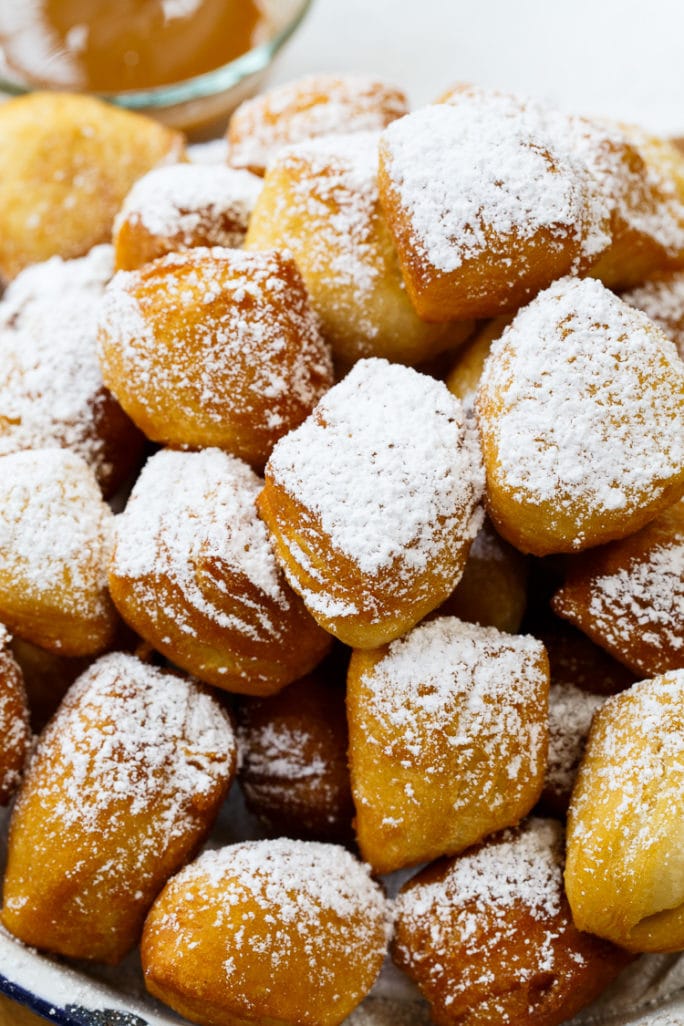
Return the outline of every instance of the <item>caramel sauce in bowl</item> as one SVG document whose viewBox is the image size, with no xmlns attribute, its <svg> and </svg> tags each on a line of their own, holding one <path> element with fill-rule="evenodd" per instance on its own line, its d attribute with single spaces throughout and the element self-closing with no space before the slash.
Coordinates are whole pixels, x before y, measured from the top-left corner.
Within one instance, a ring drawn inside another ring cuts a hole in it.
<svg viewBox="0 0 684 1026">
<path fill-rule="evenodd" d="M 312 0 L 116 0 L 32 0 L 32 3 L 0 4 L 0 94 L 19 95 L 37 88 L 58 89 L 95 94 L 118 105 L 153 116 L 198 138 L 215 134 L 236 105 L 258 90 L 275 55 L 301 22 Z"/>
</svg>

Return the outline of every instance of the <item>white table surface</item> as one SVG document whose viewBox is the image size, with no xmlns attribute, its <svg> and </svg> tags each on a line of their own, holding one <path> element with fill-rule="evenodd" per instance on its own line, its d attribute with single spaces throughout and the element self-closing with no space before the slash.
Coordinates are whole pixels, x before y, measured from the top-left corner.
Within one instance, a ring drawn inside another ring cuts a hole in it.
<svg viewBox="0 0 684 1026">
<path fill-rule="evenodd" d="M 466 80 L 534 95 L 579 113 L 596 114 L 637 122 L 658 132 L 684 135 L 684 2 L 677 0 L 469 0 L 315 0 L 307 20 L 278 62 L 270 82 L 282 82 L 308 72 L 336 70 L 374 72 L 406 88 L 414 104 L 427 103 L 452 82 Z"/>
</svg>

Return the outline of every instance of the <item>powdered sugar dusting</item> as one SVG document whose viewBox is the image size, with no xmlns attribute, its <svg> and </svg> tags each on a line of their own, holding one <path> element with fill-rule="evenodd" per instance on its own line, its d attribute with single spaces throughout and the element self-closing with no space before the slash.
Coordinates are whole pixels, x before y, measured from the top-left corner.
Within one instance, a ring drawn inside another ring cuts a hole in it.
<svg viewBox="0 0 684 1026">
<path fill-rule="evenodd" d="M 113 543 L 113 514 L 103 501 L 95 477 L 81 458 L 67 449 L 41 449 L 11 454 L 0 458 L 0 573 L 27 597 L 39 604 L 49 592 L 59 595 L 60 609 L 77 616 L 110 616 L 110 604 L 107 589 L 107 565 Z"/>
<path fill-rule="evenodd" d="M 121 863 L 130 866 L 133 855 L 141 875 L 141 886 L 155 866 L 154 851 L 163 851 L 173 838 L 186 836 L 199 797 L 216 795 L 229 780 L 235 760 L 235 742 L 230 723 L 217 701 L 193 682 L 140 662 L 133 656 L 117 653 L 101 658 L 77 680 L 68 693 L 55 720 L 47 728 L 30 763 L 26 795 L 18 801 L 36 801 L 45 806 L 44 857 L 48 858 L 57 833 L 72 832 L 82 838 L 101 835 L 108 842 L 102 848 L 109 851 L 112 844 L 120 846 Z M 153 827 L 129 837 L 130 822 L 145 816 L 151 816 Z M 101 880 L 116 876 L 120 865 L 114 856 L 99 870 Z"/>
<path fill-rule="evenodd" d="M 675 344 L 678 350 L 680 357 L 684 358 L 684 271 L 676 271 L 660 275 L 629 291 L 622 293 L 621 297 L 623 301 L 645 313 L 652 321 L 660 326 L 665 333 Z"/>
<path fill-rule="evenodd" d="M 424 108 L 394 122 L 384 132 L 381 146 L 386 169 L 402 209 L 410 221 L 412 246 L 417 254 L 436 271 L 451 273 L 489 249 L 493 238 L 518 246 L 541 230 L 549 231 L 549 247 L 561 250 L 571 238 L 585 257 L 598 255 L 609 243 L 606 206 L 572 143 L 568 119 L 538 105 L 501 94 L 470 90 L 456 93 L 452 102 Z"/>
<path fill-rule="evenodd" d="M 332 948 L 336 965 L 345 954 L 359 964 L 380 966 L 389 936 L 389 911 L 379 886 L 371 878 L 369 869 L 341 847 L 325 843 L 281 840 L 246 842 L 207 852 L 180 873 L 168 884 L 162 903 L 168 910 L 160 923 L 173 928 L 175 947 L 179 954 L 197 941 L 194 917 L 212 912 L 216 929 L 231 925 L 224 969 L 232 987 L 239 991 L 243 963 L 257 955 L 262 963 L 270 966 L 274 975 L 273 986 L 279 986 L 278 970 L 287 966 L 294 950 L 308 960 L 311 972 L 328 986 L 335 978 L 329 962 Z M 183 913 L 186 900 L 192 902 L 193 916 Z"/>
<path fill-rule="evenodd" d="M 268 613 L 269 602 L 286 609 L 288 603 L 283 579 L 275 560 L 265 526 L 256 515 L 255 501 L 262 482 L 246 464 L 215 448 L 196 453 L 163 450 L 148 460 L 133 490 L 125 511 L 116 520 L 117 542 L 111 570 L 117 576 L 136 580 L 153 607 L 158 578 L 167 578 L 182 591 L 184 603 L 176 608 L 163 610 L 184 630 L 191 631 L 192 610 L 198 611 L 220 626 L 254 632 L 248 623 L 238 623 L 234 609 L 228 612 L 209 597 L 198 573 L 199 567 L 215 562 L 225 567 L 227 572 L 245 576 L 262 597 L 263 607 L 257 610 L 260 629 L 269 634 L 279 629 Z M 245 611 L 251 624 L 254 609 Z"/>
<path fill-rule="evenodd" d="M 570 683 L 556 683 L 551 686 L 549 697 L 549 748 L 545 787 L 555 795 L 565 798 L 569 798 L 594 713 L 605 702 L 605 697 L 587 692 Z"/>
<path fill-rule="evenodd" d="M 507 958 L 507 945 L 514 950 L 521 943 L 518 934 L 519 923 L 511 910 L 521 907 L 544 928 L 539 940 L 535 939 L 535 951 L 515 965 L 517 979 L 522 983 L 540 972 L 553 973 L 555 968 L 554 941 L 559 937 L 564 900 L 562 876 L 562 827 L 554 821 L 531 819 L 520 830 L 507 831 L 496 840 L 452 860 L 443 874 L 433 882 L 418 882 L 404 890 L 397 899 L 397 917 L 406 935 L 418 932 L 429 936 L 429 950 L 424 953 L 419 947 L 402 949 L 402 956 L 410 966 L 427 974 L 430 982 L 439 983 L 444 972 L 439 955 L 447 958 L 455 943 L 463 953 L 459 976 L 449 975 L 450 992 L 445 1001 L 447 1005 L 472 988 L 496 985 L 499 960 Z M 434 960 L 432 965 L 420 966 L 424 959 Z"/>
<path fill-rule="evenodd" d="M 348 132 L 381 130 L 394 119 L 406 113 L 406 99 L 401 91 L 369 76 L 311 75 L 284 85 L 241 105 L 232 120 L 229 135 L 230 145 L 228 158 L 233 167 L 266 169 L 284 146 L 316 137 Z"/>
<path fill-rule="evenodd" d="M 414 574 L 425 568 L 435 549 L 435 524 L 468 539 L 475 535 L 482 519 L 475 512 L 484 481 L 477 439 L 466 425 L 460 405 L 443 384 L 409 369 L 377 358 L 358 362 L 346 378 L 326 395 L 306 422 L 275 445 L 266 474 L 320 517 L 322 529 L 329 535 L 332 546 L 351 558 L 364 573 L 375 574 L 399 559 Z"/>
<path fill-rule="evenodd" d="M 106 476 L 110 468 L 106 461 L 105 440 L 98 435 L 94 420 L 105 395 L 96 346 L 98 316 L 104 288 L 113 271 L 111 246 L 98 246 L 85 258 L 66 261 L 56 257 L 26 269 L 10 285 L 0 306 L 0 455 L 25 449 L 61 446 L 72 449 L 84 458 L 100 476 Z"/>
<path fill-rule="evenodd" d="M 674 347 L 644 315 L 627 306 L 595 280 L 562 279 L 525 307 L 491 349 L 480 385 L 477 408 L 485 443 L 496 447 L 498 476 L 512 496 L 519 501 L 548 502 L 579 517 L 576 545 L 583 541 L 582 519 L 599 511 L 635 510 L 657 497 L 665 485 L 678 477 L 684 464 L 684 418 L 681 411 L 684 392 L 684 367 Z M 495 421 L 482 412 L 492 404 L 501 408 Z"/>
<path fill-rule="evenodd" d="M 184 248 L 195 244 L 200 234 L 204 243 L 235 248 L 242 244 L 251 213 L 261 188 L 261 180 L 248 172 L 211 164 L 174 164 L 154 169 L 137 181 L 127 196 L 114 224 L 114 235 L 118 233 L 124 221 L 141 226 L 161 241 L 175 242 L 167 248 Z"/>
<path fill-rule="evenodd" d="M 4 804 L 18 784 L 30 737 L 28 712 L 21 671 L 9 648 L 11 636 L 4 626 L 0 623 L 0 805 Z"/>
<path fill-rule="evenodd" d="M 256 425 L 270 438 L 305 416 L 329 385 L 332 371 L 329 353 L 320 336 L 317 321 L 307 303 L 303 285 L 296 289 L 288 277 L 288 260 L 276 252 L 249 253 L 217 247 L 197 247 L 181 254 L 170 254 L 151 265 L 153 271 L 118 272 L 107 289 L 101 315 L 100 350 L 106 377 L 110 360 L 123 366 L 125 377 L 114 391 L 135 387 L 135 399 L 158 424 L 168 422 L 170 408 L 189 421 L 221 426 L 228 416 L 234 422 Z M 156 325 L 167 317 L 174 322 L 174 331 L 168 336 Z"/>
<path fill-rule="evenodd" d="M 511 787 L 506 802 L 535 775 L 546 748 L 544 680 L 540 665 L 544 647 L 532 637 L 508 635 L 490 627 L 469 624 L 452 617 L 442 617 L 423 623 L 389 645 L 387 653 L 363 679 L 363 705 L 359 713 L 367 743 L 377 748 L 379 758 L 391 760 L 393 780 L 398 781 L 405 772 L 446 776 L 454 765 L 473 759 L 475 747 L 484 755 L 486 766 L 479 772 L 462 775 L 453 809 L 467 808 L 475 799 L 492 810 L 502 805 L 496 766 L 506 773 Z M 401 806 L 382 795 L 385 816 L 402 822 L 419 814 L 415 798 L 403 793 Z M 357 798 L 377 805 L 379 795 L 368 796 L 363 780 L 358 782 Z M 383 737 L 375 737 L 376 724 Z"/>
</svg>

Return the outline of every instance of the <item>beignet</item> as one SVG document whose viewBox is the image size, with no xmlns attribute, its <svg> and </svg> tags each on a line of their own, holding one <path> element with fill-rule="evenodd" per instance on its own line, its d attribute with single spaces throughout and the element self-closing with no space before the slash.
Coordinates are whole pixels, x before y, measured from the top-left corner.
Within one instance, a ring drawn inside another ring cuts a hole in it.
<svg viewBox="0 0 684 1026">
<path fill-rule="evenodd" d="M 230 249 L 197 247 L 183 253 L 169 254 L 135 271 L 117 273 L 106 291 L 100 324 L 99 342 L 103 379 L 133 420 L 151 440 L 177 447 L 200 448 L 218 446 L 261 468 L 278 438 L 302 422 L 332 383 L 331 356 L 319 333 L 303 281 L 292 258 L 278 252 L 248 253 Z"/>
<path fill-rule="evenodd" d="M 539 798 L 546 763 L 549 673 L 544 646 L 531 637 L 513 636 L 445 616 L 419 625 L 404 637 L 371 652 L 354 651 L 348 672 L 347 707 L 349 726 L 349 757 L 358 843 L 364 858 L 380 873 L 461 851 L 497 830 L 518 823 Z"/>
<path fill-rule="evenodd" d="M 182 136 L 152 119 L 120 109 L 91 97 L 65 93 L 33 92 L 2 104 L 0 108 L 0 137 L 4 140 L 0 154 L 0 276 L 10 280 L 26 266 L 58 255 L 64 258 L 79 257 L 98 244 L 110 241 L 113 220 L 133 182 L 163 160 L 178 160 L 183 150 Z"/>
<path fill-rule="evenodd" d="M 643 314 L 627 306 L 595 280 L 563 279 L 547 289 L 517 315 L 490 352 L 481 380 L 476 405 L 486 467 L 488 511 L 498 531 L 521 550 L 538 555 L 583 549 L 632 534 L 679 498 L 684 490 L 684 366 L 671 342 Z"/>
<path fill-rule="evenodd" d="M 118 620 L 107 589 L 107 568 L 113 544 L 113 514 L 103 500 L 94 474 L 81 457 L 66 449 L 39 449 L 0 456 L 0 619 L 15 634 L 33 643 L 66 656 L 94 655 L 106 648 L 114 634 Z"/>
<path fill-rule="evenodd" d="M 58 446 L 74 450 L 92 467 L 106 495 L 112 493 L 133 470 L 142 452 L 143 438 L 103 384 L 97 353 L 97 326 L 104 289 L 113 272 L 111 246 L 101 245 L 82 258 L 64 261 L 57 257 L 23 270 L 7 289 L 0 305 L 0 455 L 23 450 Z"/>
<path fill-rule="evenodd" d="M 372 881 L 367 868 L 338 846 L 282 839 L 237 844 L 205 853 L 169 882 L 148 915 L 142 942 L 142 960 L 147 990 L 193 1021 L 218 1026 L 338 1026 L 369 991 L 384 960 L 389 931 L 388 910 L 380 887 Z"/>
<path fill-rule="evenodd" d="M 243 243 L 250 217 L 262 184 L 260 179 L 248 172 L 235 170 L 218 165 L 178 164 L 153 169 L 137 181 L 126 197 L 114 223 L 113 238 L 117 270 L 131 270 L 168 253 L 182 251 L 197 246 L 238 248 Z"/>
<path fill-rule="evenodd" d="M 609 698 L 595 716 L 569 809 L 565 885 L 577 928 L 587 930 L 633 951 L 676 951 L 684 948 L 684 874 L 682 870 L 682 795 L 684 791 L 684 669 L 635 684 L 622 694 Z"/>
<path fill-rule="evenodd" d="M 262 176 L 284 147 L 320 136 L 381 129 L 407 112 L 407 101 L 403 92 L 394 86 L 369 76 L 316 74 L 286 83 L 240 105 L 233 114 L 228 129 L 228 162 L 235 168 L 246 168 Z"/>
<path fill-rule="evenodd" d="M 28 751 L 31 735 L 27 699 L 21 669 L 13 656 L 10 646 L 11 637 L 2 624 L 0 624 L 0 806 L 7 804 L 19 782 L 20 777 Z"/>
<path fill-rule="evenodd" d="M 226 793 L 235 768 L 236 747 L 229 719 L 213 697 L 189 680 L 142 663 L 134 657 L 118 653 L 100 658 L 73 686 L 40 741 L 27 769 L 11 822 L 2 914 L 3 925 L 27 944 L 66 955 L 116 964 L 138 939 L 148 909 L 166 880 L 191 857 L 206 837 Z"/>
<path fill-rule="evenodd" d="M 449 595 L 462 573 L 470 544 L 481 524 L 482 471 L 477 440 L 458 403 L 443 384 L 408 368 L 372 358 L 358 362 L 346 378 L 332 389 L 302 426 L 279 441 L 268 463 L 258 508 L 272 535 L 275 551 L 291 585 L 302 597 L 313 618 L 346 644 L 367 649 L 402 635 Z"/>
<path fill-rule="evenodd" d="M 310 617 L 300 599 L 290 590 L 276 561 L 266 529 L 257 516 L 255 502 L 262 482 L 247 465 L 215 448 L 195 453 L 162 450 L 148 460 L 116 525 L 116 540 L 109 573 L 110 594 L 123 617 L 140 635 L 173 662 L 207 682 L 224 689 L 258 695 L 271 694 L 310 671 L 324 657 L 332 641 Z"/>
<path fill-rule="evenodd" d="M 684 665 L 684 500 L 665 511 L 639 532 L 570 563 L 565 583 L 555 595 L 552 604 L 555 612 L 568 620 L 638 675 L 653 676 Z"/>
<path fill-rule="evenodd" d="M 604 704 L 605 696 L 593 694 L 571 683 L 556 683 L 552 681 L 549 693 L 549 739 L 548 760 L 541 800 L 542 807 L 551 814 L 562 817 L 566 814 L 578 768 L 582 757 L 594 714 Z"/>
<path fill-rule="evenodd" d="M 561 826 L 552 820 L 531 819 L 516 831 L 509 831 L 453 859 L 441 860 L 421 872 L 404 886 L 398 898 L 393 958 L 417 983 L 429 1003 L 436 1026 L 559 1026 L 600 994 L 630 960 L 628 953 L 575 929 L 563 888 L 563 834 Z"/>
<path fill-rule="evenodd" d="M 460 344 L 472 332 L 472 321 L 430 325 L 419 318 L 407 297 L 393 241 L 380 206 L 377 181 L 378 132 L 339 136 L 335 135 L 286 148 L 271 164 L 249 226 L 245 248 L 250 250 L 285 249 L 293 254 L 306 284 L 312 304 L 321 321 L 321 330 L 332 347 L 336 362 L 343 370 L 362 357 L 377 356 L 412 365 Z"/>
<path fill-rule="evenodd" d="M 570 118 L 533 103 L 499 93 L 465 87 L 455 92 L 448 102 L 425 107 L 393 122 L 381 135 L 379 185 L 381 203 L 396 244 L 408 293 L 419 315 L 429 321 L 492 317 L 515 310 L 561 275 L 586 271 L 609 242 L 609 215 L 599 189 L 571 137 Z"/>
<path fill-rule="evenodd" d="M 684 359 L 684 271 L 677 270 L 654 276 L 632 289 L 621 294 L 622 301 L 644 312 L 674 343 L 677 348 L 680 358 Z"/>
</svg>

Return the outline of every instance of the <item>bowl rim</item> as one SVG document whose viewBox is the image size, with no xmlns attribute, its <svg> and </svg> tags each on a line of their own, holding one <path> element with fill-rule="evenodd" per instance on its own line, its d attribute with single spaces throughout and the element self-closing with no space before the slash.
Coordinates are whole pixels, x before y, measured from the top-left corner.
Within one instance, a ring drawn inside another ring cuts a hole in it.
<svg viewBox="0 0 684 1026">
<path fill-rule="evenodd" d="M 283 27 L 271 37 L 229 62 L 209 71 L 178 82 L 142 89 L 107 92 L 88 91 L 87 95 L 112 103 L 117 106 L 134 111 L 148 111 L 168 108 L 218 95 L 232 88 L 251 76 L 265 71 L 302 22 L 313 4 L 313 0 L 300 0 L 295 14 Z M 22 85 L 0 75 L 0 92 L 13 97 L 18 97 L 43 90 L 39 87 Z"/>
</svg>

